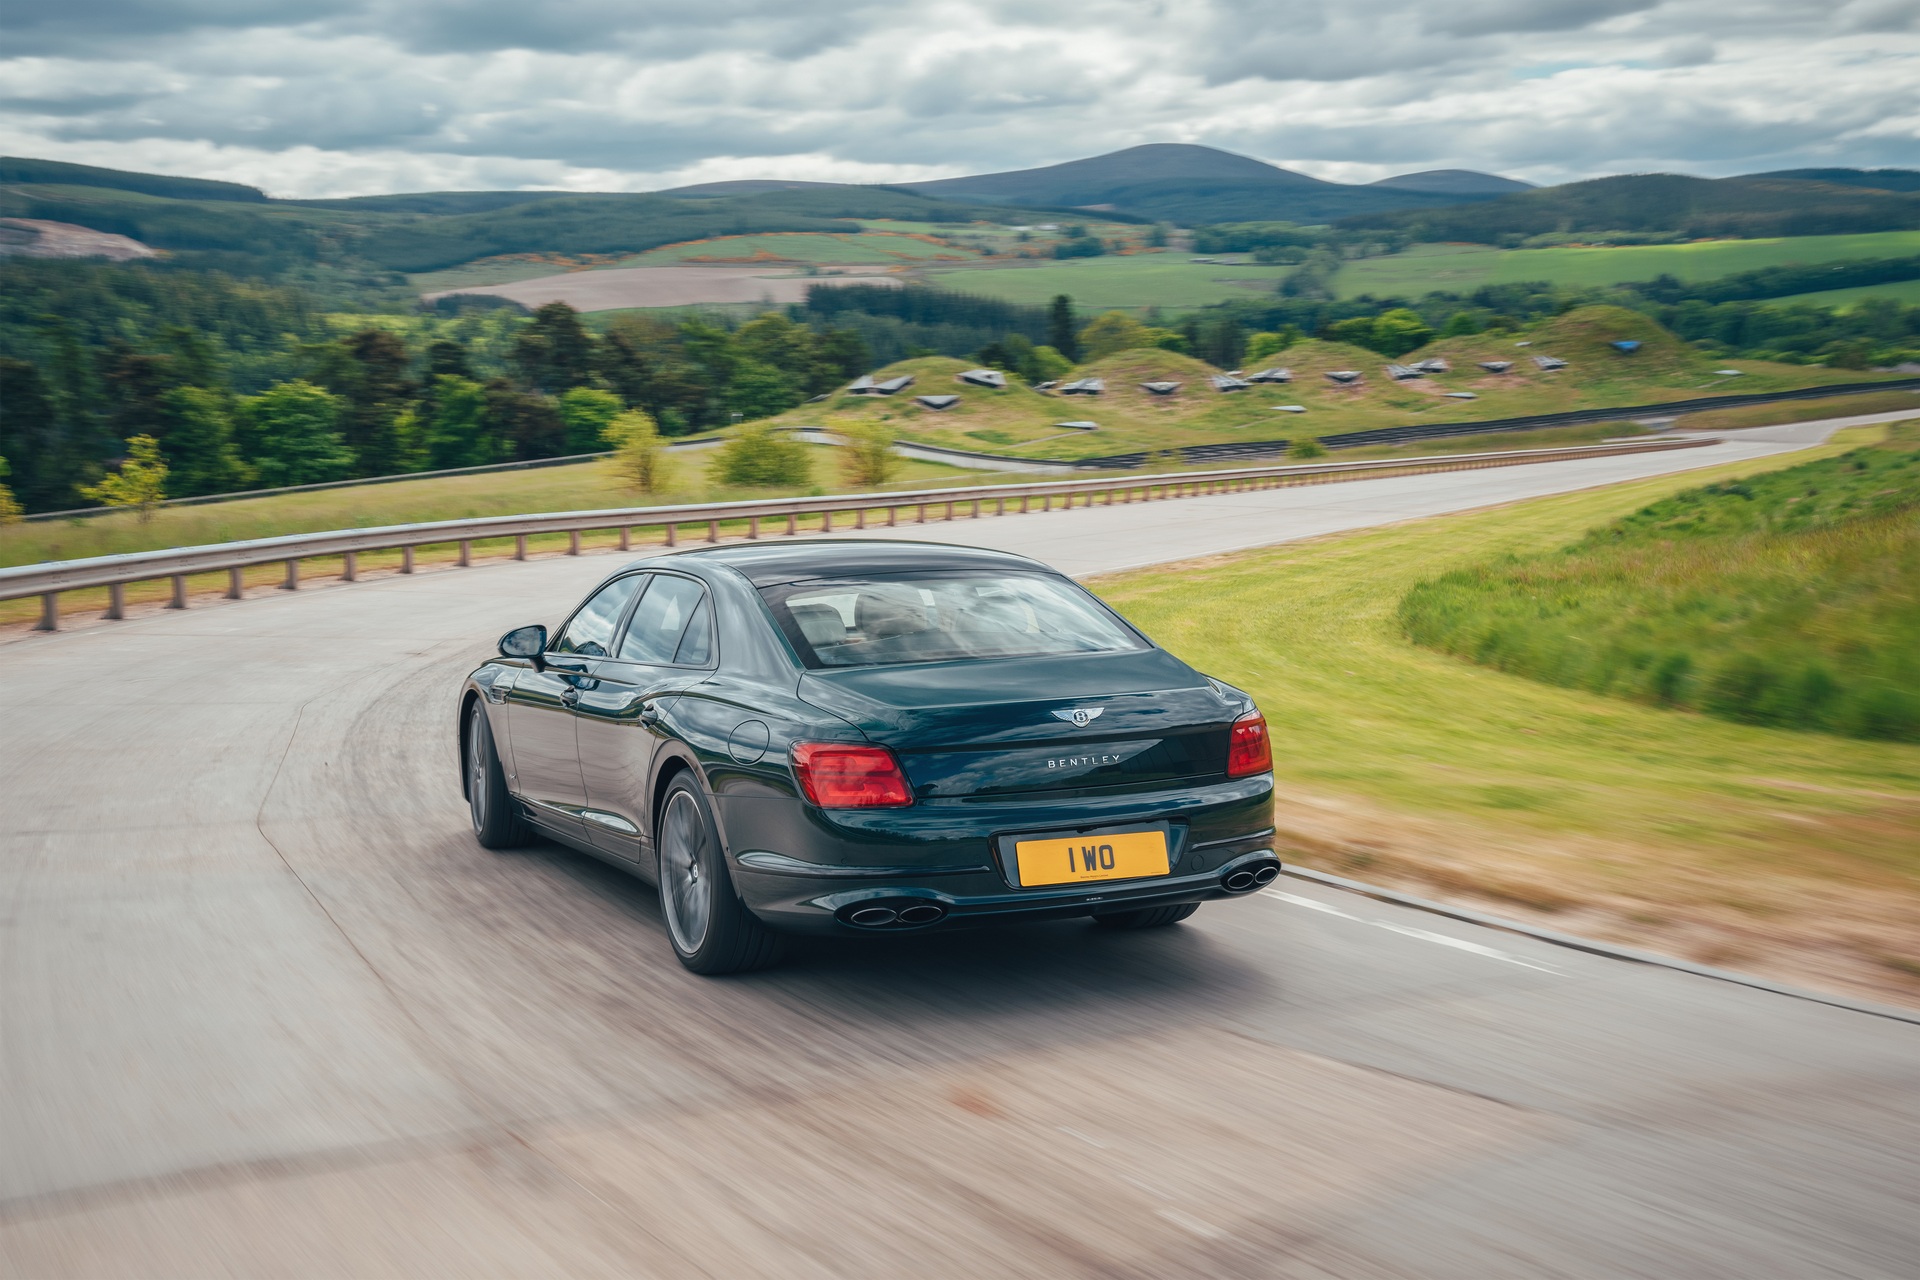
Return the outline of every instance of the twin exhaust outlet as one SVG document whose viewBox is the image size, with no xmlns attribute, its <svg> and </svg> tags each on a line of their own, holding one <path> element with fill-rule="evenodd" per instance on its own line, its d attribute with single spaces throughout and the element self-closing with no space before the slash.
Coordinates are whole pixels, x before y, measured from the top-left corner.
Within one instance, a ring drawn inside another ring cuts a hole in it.
<svg viewBox="0 0 1920 1280">
<path fill-rule="evenodd" d="M 913 928 L 937 923 L 947 915 L 947 907 L 937 902 L 917 898 L 888 901 L 870 901 L 864 904 L 842 908 L 837 916 L 843 923 L 864 929 Z M 1269 884 L 1277 878 L 1281 869 L 1279 861 L 1269 859 L 1235 867 L 1221 878 L 1221 886 L 1230 893 L 1244 893 Z"/>
</svg>

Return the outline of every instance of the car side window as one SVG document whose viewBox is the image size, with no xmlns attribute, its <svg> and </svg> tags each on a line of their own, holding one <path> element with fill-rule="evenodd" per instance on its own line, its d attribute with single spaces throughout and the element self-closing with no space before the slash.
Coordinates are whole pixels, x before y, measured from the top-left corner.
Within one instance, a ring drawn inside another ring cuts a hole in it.
<svg viewBox="0 0 1920 1280">
<path fill-rule="evenodd" d="M 711 598 L 703 596 L 693 613 L 678 647 L 674 660 L 677 665 L 706 666 L 711 662 L 713 649 L 713 634 Z"/>
<path fill-rule="evenodd" d="M 625 661 L 658 664 L 672 663 L 693 614 L 704 601 L 705 592 L 698 582 L 677 576 L 662 574 L 656 576 L 634 612 L 620 645 L 618 656 Z"/>
<path fill-rule="evenodd" d="M 577 654 L 590 657 L 609 657 L 612 648 L 614 631 L 622 614 L 647 575 L 632 574 L 608 583 L 593 595 L 576 613 L 550 647 L 550 652 Z"/>
</svg>

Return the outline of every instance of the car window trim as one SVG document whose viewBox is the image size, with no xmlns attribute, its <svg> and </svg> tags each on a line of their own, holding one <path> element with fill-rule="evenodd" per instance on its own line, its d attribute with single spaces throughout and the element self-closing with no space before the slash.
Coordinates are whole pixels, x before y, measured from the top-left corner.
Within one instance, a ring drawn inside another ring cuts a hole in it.
<svg viewBox="0 0 1920 1280">
<path fill-rule="evenodd" d="M 583 599 L 554 632 L 544 653 L 595 660 L 592 655 L 563 652 L 556 647 L 572 622 L 594 598 L 620 580 L 630 577 L 650 577 L 654 573 L 650 570 L 637 570 L 630 573 L 616 573 L 600 583 Z M 616 642 L 624 635 L 625 624 L 650 584 L 642 583 L 615 619 L 612 637 Z"/>
</svg>

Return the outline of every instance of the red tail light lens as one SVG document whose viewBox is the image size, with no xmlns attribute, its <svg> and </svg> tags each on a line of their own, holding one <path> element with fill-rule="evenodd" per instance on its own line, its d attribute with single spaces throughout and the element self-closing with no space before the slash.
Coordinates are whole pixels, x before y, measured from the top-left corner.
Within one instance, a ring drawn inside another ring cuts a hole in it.
<svg viewBox="0 0 1920 1280">
<path fill-rule="evenodd" d="M 1266 772 L 1273 766 L 1266 722 L 1258 711 L 1252 711 L 1239 718 L 1232 726 L 1227 773 L 1231 779 Z"/>
<path fill-rule="evenodd" d="M 898 807 L 912 805 L 912 795 L 894 753 L 883 747 L 830 743 L 800 743 L 792 748 L 792 761 L 798 781 L 808 801 L 822 808 Z"/>
</svg>

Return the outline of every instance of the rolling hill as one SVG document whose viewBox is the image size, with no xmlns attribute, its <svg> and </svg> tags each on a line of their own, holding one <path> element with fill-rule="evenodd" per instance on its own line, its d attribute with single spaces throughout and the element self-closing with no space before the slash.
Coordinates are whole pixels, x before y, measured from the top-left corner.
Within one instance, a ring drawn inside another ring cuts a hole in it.
<svg viewBox="0 0 1920 1280">
<path fill-rule="evenodd" d="M 947 199 L 990 201 L 1018 205 L 1099 209 L 1192 225 L 1223 222 L 1271 220 L 1321 222 L 1348 215 L 1451 204 L 1464 199 L 1490 198 L 1525 186 L 1506 179 L 1463 171 L 1436 171 L 1365 185 L 1330 183 L 1260 161 L 1209 147 L 1184 144 L 1147 144 L 1099 156 L 1039 168 L 907 184 L 905 188 Z"/>
</svg>

